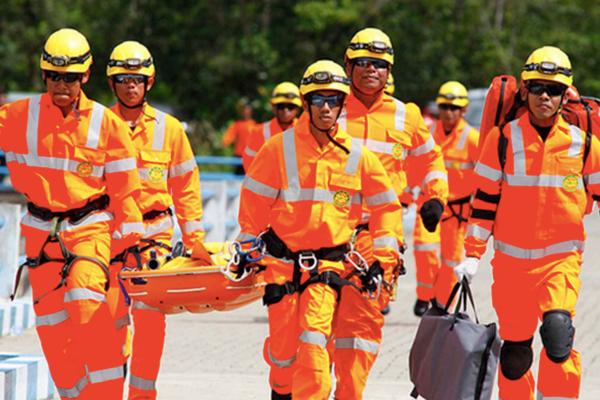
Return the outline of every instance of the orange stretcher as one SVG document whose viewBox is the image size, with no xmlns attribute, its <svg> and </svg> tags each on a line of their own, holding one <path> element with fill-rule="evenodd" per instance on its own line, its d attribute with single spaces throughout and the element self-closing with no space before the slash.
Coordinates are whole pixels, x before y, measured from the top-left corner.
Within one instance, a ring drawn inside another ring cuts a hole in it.
<svg viewBox="0 0 600 400">
<path fill-rule="evenodd" d="M 260 273 L 255 268 L 238 278 L 226 268 L 230 255 L 228 250 L 230 245 L 226 242 L 204 244 L 210 254 L 211 262 L 197 258 L 180 256 L 164 262 L 159 268 L 152 270 L 145 269 L 139 270 L 124 270 L 120 272 L 120 277 L 129 296 L 133 300 L 139 300 L 150 306 L 160 309 L 164 314 L 172 314 L 184 312 L 201 313 L 213 311 L 227 311 L 235 309 L 260 299 L 263 295 L 265 284 Z M 211 263 L 215 265 L 205 265 Z"/>
</svg>

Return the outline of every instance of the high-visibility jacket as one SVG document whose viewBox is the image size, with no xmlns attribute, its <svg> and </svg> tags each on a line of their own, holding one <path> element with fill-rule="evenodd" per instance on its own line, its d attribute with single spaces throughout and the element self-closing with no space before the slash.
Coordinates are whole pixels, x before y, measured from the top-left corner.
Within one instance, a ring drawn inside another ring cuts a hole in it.
<svg viewBox="0 0 600 400">
<path fill-rule="evenodd" d="M 232 123 L 228 128 L 222 138 L 222 143 L 224 147 L 228 146 L 234 142 L 234 155 L 241 157 L 247 144 L 248 137 L 249 137 L 252 130 L 256 126 L 256 121 L 252 119 L 247 120 L 239 120 Z"/>
<path fill-rule="evenodd" d="M 424 122 L 419 109 L 414 103 L 404 103 L 393 97 L 383 93 L 368 110 L 352 92 L 346 98 L 345 107 L 339 119 L 340 126 L 361 143 L 376 154 L 382 162 L 392 181 L 393 187 L 399 197 L 407 185 L 406 171 L 406 164 L 414 164 L 415 180 L 420 183 L 423 192 L 427 199 L 434 198 L 438 199 L 445 205 L 448 193 L 447 175 L 440 149 L 434 141 Z"/>
<path fill-rule="evenodd" d="M 468 224 L 465 247 L 467 256 L 480 257 L 485 252 L 487 239 L 493 233 L 495 250 L 512 257 L 525 260 L 535 260 L 548 256 L 582 251 L 585 238 L 583 219 L 586 209 L 586 192 L 584 186 L 584 179 L 590 194 L 597 200 L 600 193 L 600 142 L 593 136 L 587 163 L 583 166 L 585 133 L 578 128 L 565 122 L 559 115 L 544 142 L 529 121 L 529 112 L 521 117 L 505 126 L 503 132 L 508 141 L 506 152 L 506 161 L 503 171 L 499 161 L 498 152 L 499 128 L 494 128 L 486 139 L 475 169 L 477 190 L 472 205 L 473 209 Z"/>
<path fill-rule="evenodd" d="M 47 93 L 10 103 L 0 109 L 0 146 L 6 153 L 7 163 L 15 190 L 24 194 L 28 201 L 55 212 L 65 211 L 83 206 L 90 200 L 105 194 L 109 194 L 115 217 L 115 230 L 122 235 L 134 232 L 143 233 L 142 217 L 134 198 L 139 192 L 140 184 L 135 161 L 135 150 L 129 138 L 127 125 L 111 111 L 98 103 L 88 99 L 82 91 L 76 108 L 64 118 L 60 109 L 55 106 Z M 102 216 L 111 215 L 103 212 Z"/>
<path fill-rule="evenodd" d="M 270 226 L 292 251 L 331 247 L 348 243 L 356 226 L 360 222 L 363 200 L 371 213 L 370 230 L 373 235 L 375 256 L 385 269 L 397 266 L 399 254 L 399 243 L 403 243 L 401 221 L 401 206 L 381 163 L 374 154 L 352 139 L 338 126 L 333 138 L 351 150 L 349 155 L 332 143 L 321 148 L 310 132 L 308 119 L 303 119 L 297 126 L 288 130 L 269 141 L 261 148 L 250 168 L 241 189 L 239 220 L 241 231 L 238 240 L 244 240 L 254 238 Z"/>
<path fill-rule="evenodd" d="M 254 159 L 257 153 L 264 144 L 267 141 L 272 137 L 284 131 L 276 118 L 272 118 L 271 120 L 258 124 L 253 128 L 246 143 L 246 147 L 242 155 L 242 159 L 244 170 L 248 171 L 252 162 Z M 297 123 L 296 117 L 293 121 L 291 126 L 295 126 Z"/>
<path fill-rule="evenodd" d="M 196 240 L 204 240 L 204 231 L 201 224 L 201 218 L 203 213 L 201 200 L 199 172 L 191 146 L 181 123 L 174 117 L 146 104 L 143 109 L 143 114 L 130 134 L 137 151 L 137 163 L 142 189 L 138 197 L 140 210 L 144 213 L 155 210 L 164 210 L 174 205 L 176 216 L 182 232 L 182 238 L 186 247 L 191 248 Z M 122 118 L 119 108 L 116 104 L 112 109 Z"/>
<path fill-rule="evenodd" d="M 439 120 L 431 129 L 435 142 L 440 146 L 444 159 L 444 163 L 447 170 L 449 191 L 448 201 L 469 197 L 474 189 L 473 176 L 478 154 L 477 150 L 479 137 L 479 132 L 468 124 L 462 117 L 461 119 L 452 131 L 447 136 L 444 130 L 442 124 Z"/>
</svg>

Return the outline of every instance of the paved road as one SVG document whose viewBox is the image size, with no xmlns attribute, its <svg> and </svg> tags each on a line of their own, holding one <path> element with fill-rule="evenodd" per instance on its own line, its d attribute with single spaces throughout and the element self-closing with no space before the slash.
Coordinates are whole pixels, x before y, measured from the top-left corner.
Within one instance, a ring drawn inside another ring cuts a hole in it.
<svg viewBox="0 0 600 400">
<path fill-rule="evenodd" d="M 228 313 L 184 314 L 169 316 L 166 349 L 158 384 L 160 399 L 269 399 L 266 365 L 262 359 L 262 342 L 267 330 L 265 309 L 257 303 L 245 308 Z M 408 395 L 412 387 L 408 378 L 408 353 L 418 322 L 411 311 L 414 300 L 414 262 L 409 255 L 407 262 L 409 273 L 401 281 L 399 287 L 400 298 L 392 306 L 384 332 L 384 345 L 368 383 L 365 400 L 398 399 L 411 399 Z M 600 298 L 600 218 L 596 212 L 587 220 L 588 232 L 584 264 L 581 276 L 583 284 L 575 324 L 577 328 L 576 348 L 582 353 L 584 370 L 581 399 L 600 399 L 600 311 L 597 305 Z M 490 322 L 496 319 L 490 304 L 490 291 L 491 277 L 489 268 L 482 268 L 473 285 L 480 318 L 482 322 Z M 23 336 L 0 338 L 0 351 L 40 352 L 34 331 L 28 331 Z M 536 338 L 535 344 L 539 349 L 540 341 Z"/>
</svg>

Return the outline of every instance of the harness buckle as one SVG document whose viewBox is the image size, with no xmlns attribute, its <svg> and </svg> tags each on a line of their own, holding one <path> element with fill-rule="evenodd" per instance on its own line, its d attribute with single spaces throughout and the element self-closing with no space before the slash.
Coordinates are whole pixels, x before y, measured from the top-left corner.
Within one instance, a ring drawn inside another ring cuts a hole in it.
<svg viewBox="0 0 600 400">
<path fill-rule="evenodd" d="M 300 268 L 301 268 L 306 271 L 310 271 L 315 269 L 316 268 L 318 264 L 318 260 L 314 252 L 310 251 L 302 251 L 298 256 L 298 261 Z"/>
</svg>

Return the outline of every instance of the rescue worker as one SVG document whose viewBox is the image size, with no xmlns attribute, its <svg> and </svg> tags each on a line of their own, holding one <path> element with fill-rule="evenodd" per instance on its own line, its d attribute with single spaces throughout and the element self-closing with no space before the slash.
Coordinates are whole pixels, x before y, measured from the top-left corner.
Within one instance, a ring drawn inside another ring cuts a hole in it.
<svg viewBox="0 0 600 400">
<path fill-rule="evenodd" d="M 152 256 L 156 258 L 169 253 L 172 247 L 173 227 L 173 207 L 182 232 L 183 243 L 189 250 L 204 239 L 204 232 L 201 225 L 202 209 L 198 168 L 188 139 L 182 125 L 176 118 L 153 107 L 146 100 L 147 95 L 154 85 L 156 73 L 154 61 L 148 49 L 138 41 L 125 41 L 116 46 L 111 53 L 107 68 L 108 83 L 118 101 L 111 109 L 129 125 L 129 134 L 136 148 L 138 170 L 142 185 L 138 203 L 143 216 L 145 231 L 141 245 L 141 260 L 146 269 Z M 134 331 L 129 390 L 129 399 L 156 399 L 156 384 L 164 344 L 165 330 L 165 315 L 159 310 L 151 307 L 140 301 L 133 301 L 132 311 Z M 137 268 L 134 256 L 124 259 L 127 267 Z"/>
<path fill-rule="evenodd" d="M 107 302 L 106 293 L 109 282 L 108 268 L 111 237 L 118 239 L 113 245 L 123 248 L 135 245 L 143 231 L 140 212 L 134 199 L 140 188 L 135 162 L 135 150 L 127 132 L 127 126 L 111 111 L 86 97 L 81 87 L 89 80 L 92 57 L 89 44 L 81 33 L 72 29 L 61 29 L 49 35 L 40 58 L 41 75 L 46 87 L 45 93 L 5 105 L 0 111 L 0 147 L 5 151 L 13 187 L 27 198 L 27 212 L 21 221 L 36 315 L 36 329 L 55 384 L 61 399 L 122 399 L 124 372 L 124 358 L 116 327 Z"/>
<path fill-rule="evenodd" d="M 573 321 L 580 285 L 579 275 L 585 238 L 583 219 L 586 209 L 586 190 L 596 202 L 600 197 L 600 143 L 576 127 L 566 123 L 559 112 L 565 100 L 564 93 L 574 80 L 569 57 L 560 48 L 545 46 L 532 51 L 521 71 L 522 88 L 521 96 L 528 109 L 523 115 L 501 128 L 493 128 L 486 138 L 475 170 L 477 187 L 468 224 L 465 247 L 467 258 L 455 270 L 460 279 L 470 279 L 476 272 L 490 235 L 494 236 L 492 303 L 498 316 L 500 337 L 504 340 L 500 353 L 499 397 L 503 399 L 579 399 L 581 372 L 580 354 L 573 348 L 575 330 Z M 534 377 L 531 368 L 533 358 L 532 343 L 538 320 L 542 322 L 539 331 L 543 346 L 540 354 L 536 398 Z"/>
<path fill-rule="evenodd" d="M 244 181 L 241 192 L 239 215 L 241 230 L 238 240 L 252 240 L 260 235 L 267 248 L 264 303 L 268 306 L 269 336 L 265 341 L 264 354 L 269 367 L 272 399 L 327 399 L 331 390 L 330 361 L 326 346 L 331 334 L 333 317 L 341 286 L 350 283 L 339 278 L 344 269 L 342 261 L 349 250 L 348 244 L 361 217 L 363 200 L 371 213 L 374 261 L 361 277 L 371 292 L 382 277 L 389 280 L 399 261 L 399 245 L 402 241 L 401 210 L 390 180 L 377 157 L 358 142 L 353 141 L 336 123 L 350 84 L 342 67 L 330 60 L 320 60 L 307 67 L 301 82 L 300 91 L 305 112 L 298 125 L 273 138 L 260 149 Z"/>
<path fill-rule="evenodd" d="M 237 112 L 241 118 L 230 124 L 222 138 L 222 143 L 223 147 L 228 147 L 233 143 L 234 145 L 233 154 L 238 157 L 242 157 L 250 135 L 257 123 L 252 117 L 253 112 L 253 108 L 251 104 L 242 98 L 238 103 L 237 108 Z M 239 175 L 244 175 L 244 167 L 240 165 L 236 167 L 235 173 Z"/>
<path fill-rule="evenodd" d="M 282 82 L 275 87 L 272 93 L 270 101 L 273 114 L 276 116 L 270 120 L 257 125 L 253 128 L 248 140 L 242 157 L 243 161 L 244 169 L 248 170 L 250 165 L 258 151 L 267 140 L 295 125 L 302 106 L 299 89 L 293 82 Z"/>
<path fill-rule="evenodd" d="M 351 77 L 351 92 L 346 99 L 345 111 L 340 118 L 339 125 L 353 137 L 353 141 L 364 145 L 378 156 L 390 176 L 395 193 L 399 198 L 406 186 L 405 163 L 415 163 L 416 179 L 420 183 L 426 200 L 420 210 L 426 228 L 433 231 L 439 222 L 447 196 L 447 178 L 440 149 L 435 144 L 431 135 L 425 126 L 418 107 L 412 103 L 404 103 L 383 92 L 394 60 L 394 53 L 390 39 L 384 32 L 375 28 L 367 28 L 355 33 L 345 52 L 346 73 Z M 345 286 L 342 291 L 334 333 L 335 337 L 334 363 L 336 378 L 335 398 L 346 399 L 361 398 L 369 373 L 379 350 L 384 319 L 380 312 L 387 305 L 390 295 L 389 290 L 383 290 L 377 298 L 366 297 L 353 287 Z M 378 233 L 371 223 L 369 215 L 366 211 L 361 220 L 360 232 L 357 238 L 356 247 L 370 265 L 370 246 L 372 235 Z M 353 272 L 354 266 L 347 264 L 346 275 Z M 387 282 L 386 288 L 394 287 L 394 279 Z M 399 226 L 403 223 L 399 219 L 394 222 Z"/>
<path fill-rule="evenodd" d="M 464 118 L 468 104 L 468 90 L 458 81 L 449 81 L 440 86 L 436 100 L 439 111 L 439 119 L 431 129 L 435 142 L 441 147 L 449 181 L 449 195 L 440 226 L 434 233 L 427 232 L 420 217 L 416 217 L 414 231 L 414 251 L 417 274 L 416 302 L 414 306 L 415 315 L 420 316 L 425 313 L 431 300 L 442 306 L 446 305 L 448 297 L 456 281 L 454 269 L 463 259 L 465 233 L 471 195 L 474 189 L 473 182 L 474 169 L 477 158 L 477 151 L 479 132 L 468 124 Z M 439 259 L 440 247 L 441 240 L 441 263 Z"/>
</svg>

